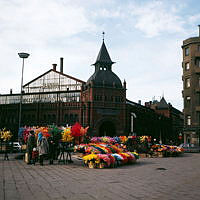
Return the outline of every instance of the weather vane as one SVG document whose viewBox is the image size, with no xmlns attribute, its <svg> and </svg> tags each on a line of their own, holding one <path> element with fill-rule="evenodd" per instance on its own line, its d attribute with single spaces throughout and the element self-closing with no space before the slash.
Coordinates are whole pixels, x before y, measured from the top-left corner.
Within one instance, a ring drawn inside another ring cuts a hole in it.
<svg viewBox="0 0 200 200">
<path fill-rule="evenodd" d="M 102 34 L 103 40 L 104 42 L 104 37 L 105 33 L 103 30 Z"/>
</svg>

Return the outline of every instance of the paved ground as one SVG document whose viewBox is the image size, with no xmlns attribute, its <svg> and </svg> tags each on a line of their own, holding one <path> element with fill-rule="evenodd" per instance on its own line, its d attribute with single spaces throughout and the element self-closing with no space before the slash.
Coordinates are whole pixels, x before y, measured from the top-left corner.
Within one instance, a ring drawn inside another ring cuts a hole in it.
<svg viewBox="0 0 200 200">
<path fill-rule="evenodd" d="M 8 161 L 3 161 L 3 155 L 0 155 L 0 200 L 33 200 L 31 199 L 39 200 L 50 200 L 55 199 L 60 200 L 64 199 L 73 200 L 112 200 L 110 199 L 121 200 L 123 199 L 128 200 L 151 200 L 156 199 L 173 200 L 177 199 L 184 200 L 200 200 L 200 154 L 185 154 L 184 156 L 175 158 L 143 158 L 139 160 L 137 164 L 125 166 L 113 169 L 89 169 L 84 167 L 81 161 L 76 160 L 75 163 L 66 165 L 62 164 L 48 165 L 47 162 L 44 166 L 36 165 L 27 165 L 21 160 L 16 160 L 12 158 Z"/>
</svg>

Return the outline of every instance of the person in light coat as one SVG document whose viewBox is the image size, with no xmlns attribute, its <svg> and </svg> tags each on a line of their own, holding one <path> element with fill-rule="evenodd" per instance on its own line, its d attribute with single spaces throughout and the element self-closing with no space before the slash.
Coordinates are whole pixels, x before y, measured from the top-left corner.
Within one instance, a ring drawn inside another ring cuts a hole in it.
<svg viewBox="0 0 200 200">
<path fill-rule="evenodd" d="M 44 156 L 48 154 L 49 148 L 48 142 L 46 138 L 46 136 L 45 138 L 41 132 L 38 134 L 37 144 L 37 148 L 39 153 L 39 157 L 40 165 L 43 165 Z"/>
</svg>

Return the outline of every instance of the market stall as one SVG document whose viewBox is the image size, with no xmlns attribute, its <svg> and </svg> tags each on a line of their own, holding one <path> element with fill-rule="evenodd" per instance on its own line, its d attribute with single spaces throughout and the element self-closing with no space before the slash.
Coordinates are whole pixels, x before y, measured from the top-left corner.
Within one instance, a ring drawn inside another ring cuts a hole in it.
<svg viewBox="0 0 200 200">
<path fill-rule="evenodd" d="M 87 144 L 83 144 L 77 145 L 75 146 L 75 150 L 76 152 L 80 152 L 83 154 L 82 159 L 84 160 L 84 164 L 90 168 L 102 168 L 115 167 L 126 164 L 131 164 L 136 162 L 136 161 L 139 157 L 137 153 L 135 152 L 130 152 L 119 144 L 118 143 L 114 144 L 108 143 L 91 143 Z"/>
<path fill-rule="evenodd" d="M 182 155 L 184 153 L 184 149 L 180 147 L 176 146 L 168 145 L 159 144 L 155 144 L 154 146 L 153 144 L 151 148 L 154 155 L 160 157 L 174 157 Z"/>
</svg>

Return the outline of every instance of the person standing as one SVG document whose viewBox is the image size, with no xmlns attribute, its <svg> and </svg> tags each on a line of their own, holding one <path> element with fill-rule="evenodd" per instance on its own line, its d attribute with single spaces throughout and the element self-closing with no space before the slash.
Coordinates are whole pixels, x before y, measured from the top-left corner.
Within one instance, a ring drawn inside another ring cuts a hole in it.
<svg viewBox="0 0 200 200">
<path fill-rule="evenodd" d="M 7 140 L 5 144 L 5 149 L 4 160 L 9 160 L 8 154 L 9 152 L 9 142 Z"/>
<path fill-rule="evenodd" d="M 53 135 L 49 136 L 47 140 L 49 145 L 49 164 L 53 164 L 54 157 L 55 151 L 55 142 L 53 136 L 51 136 Z"/>
<path fill-rule="evenodd" d="M 38 134 L 37 146 L 39 154 L 39 157 L 40 165 L 43 165 L 44 156 L 48 154 L 49 149 L 49 145 L 47 140 L 46 137 L 45 138 L 41 132 Z"/>
<path fill-rule="evenodd" d="M 29 133 L 29 134 L 27 142 L 27 146 L 26 151 L 28 154 L 28 160 L 27 164 L 32 164 L 33 160 L 32 159 L 32 152 L 34 147 L 35 149 L 36 145 L 36 141 L 35 137 L 34 132 L 32 129 Z"/>
</svg>

